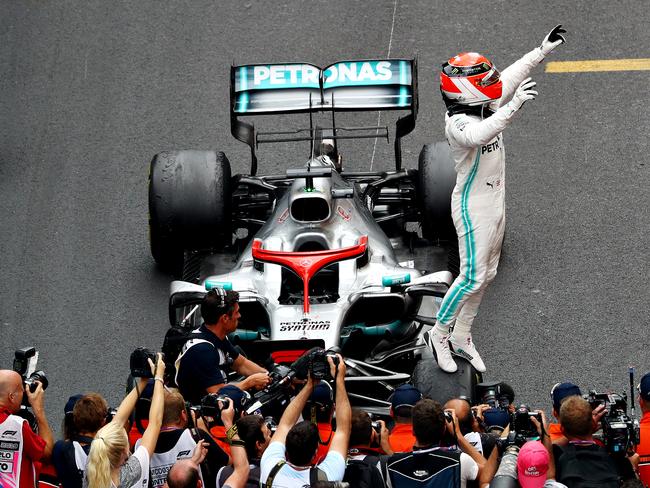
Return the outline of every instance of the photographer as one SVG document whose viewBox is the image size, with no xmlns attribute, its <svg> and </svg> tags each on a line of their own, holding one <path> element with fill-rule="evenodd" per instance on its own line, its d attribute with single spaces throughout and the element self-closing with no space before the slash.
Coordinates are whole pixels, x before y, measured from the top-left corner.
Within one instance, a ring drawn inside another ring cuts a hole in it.
<svg viewBox="0 0 650 488">
<path fill-rule="evenodd" d="M 378 448 L 385 454 L 393 455 L 388 439 L 389 432 L 384 422 L 380 420 L 373 425 L 372 421 L 368 413 L 355 408 L 352 412 L 351 431 L 348 451 L 347 466 L 343 480 L 356 488 L 379 488 L 385 485 L 380 470 L 380 462 Z"/>
<path fill-rule="evenodd" d="M 639 471 L 640 478 L 646 486 L 650 484 L 650 373 L 646 373 L 641 379 L 637 389 L 639 394 L 638 400 L 642 413 L 642 417 L 640 421 L 640 443 L 637 447 L 637 452 L 640 458 Z"/>
<path fill-rule="evenodd" d="M 485 473 L 486 461 L 470 443 L 462 436 L 454 410 L 444 412 L 440 404 L 430 399 L 422 399 L 413 407 L 413 430 L 416 438 L 416 442 L 412 452 L 395 454 L 381 461 L 387 485 L 395 488 L 419 486 L 448 488 L 465 487 L 468 480 L 479 480 L 481 484 L 489 483 L 490 479 Z M 440 443 L 446 431 L 456 436 L 458 446 L 462 452 L 441 447 Z"/>
<path fill-rule="evenodd" d="M 322 478 L 332 481 L 341 481 L 344 475 L 351 424 L 351 409 L 345 386 L 345 363 L 340 355 L 336 355 L 337 363 L 328 354 L 327 359 L 330 369 L 330 373 L 336 383 L 336 410 L 337 428 L 331 442 L 329 451 L 324 461 L 312 468 L 312 461 L 317 452 L 318 440 L 318 431 L 315 425 L 307 421 L 296 423 L 314 387 L 313 368 L 305 386 L 286 408 L 269 446 L 263 454 L 261 462 L 261 483 L 269 487 L 300 487 Z"/>
<path fill-rule="evenodd" d="M 494 448 L 497 444 L 499 437 L 495 434 L 485 433 L 480 431 L 480 425 L 473 411 L 478 412 L 484 411 L 488 406 L 484 405 L 479 408 L 473 409 L 467 399 L 461 398 L 455 398 L 446 402 L 444 406 L 444 410 L 453 410 L 458 418 L 459 426 L 462 434 L 476 449 L 485 458 L 493 464 L 495 470 L 496 468 L 498 453 Z M 448 445 L 452 445 L 455 440 L 448 434 L 445 439 Z"/>
<path fill-rule="evenodd" d="M 582 396 L 581 390 L 575 384 L 568 382 L 564 382 L 562 383 L 556 383 L 552 388 L 550 393 L 553 406 L 552 413 L 553 417 L 559 420 L 560 414 L 559 414 L 561 406 L 564 400 L 571 396 Z M 548 432 L 553 442 L 563 437 L 561 427 L 559 423 L 550 423 L 548 426 Z"/>
<path fill-rule="evenodd" d="M 205 442 L 207 452 L 206 457 L 210 470 L 203 464 L 201 469 L 203 485 L 209 488 L 213 488 L 216 470 L 227 464 L 229 460 L 228 456 L 215 442 L 207 432 L 197 429 L 195 436 L 188 426 L 188 415 L 182 395 L 176 391 L 164 391 L 164 408 L 162 424 L 154 452 L 150 460 L 150 478 L 152 487 L 162 486 L 169 470 L 174 463 L 178 460 L 191 457 L 191 453 L 197 445 L 197 438 Z M 141 444 L 141 440 L 137 440 L 136 449 Z"/>
<path fill-rule="evenodd" d="M 620 480 L 635 479 L 634 463 L 638 461 L 638 455 L 628 456 L 623 453 L 619 456 L 610 455 L 605 448 L 597 444 L 593 437 L 593 433 L 596 429 L 593 414 L 602 416 L 603 405 L 593 411 L 588 401 L 578 396 L 569 396 L 562 404 L 560 410 L 560 423 L 564 438 L 554 442 L 553 451 L 558 481 L 569 486 L 580 485 L 580 483 L 597 483 L 601 486 L 618 486 Z"/>
<path fill-rule="evenodd" d="M 50 458 L 54 442 L 52 432 L 45 416 L 44 403 L 44 391 L 40 382 L 36 382 L 36 387 L 33 393 L 30 388 L 25 388 L 21 375 L 14 371 L 8 370 L 0 370 L 0 428 L 3 433 L 2 441 L 14 454 L 9 458 L 3 459 L 3 468 L 0 472 L 0 486 L 11 486 L 17 488 L 30 488 L 35 485 L 34 464 Z M 38 427 L 38 435 L 34 433 L 26 420 L 16 415 L 20 411 L 24 394 L 28 399 Z"/>
<path fill-rule="evenodd" d="M 244 443 L 249 465 L 249 474 L 246 486 L 248 488 L 259 488 L 260 484 L 260 466 L 261 458 L 271 440 L 272 433 L 265 420 L 261 415 L 249 415 L 239 418 L 236 422 L 239 437 Z M 225 466 L 218 471 L 216 484 L 217 488 L 223 488 L 226 483 L 227 478 L 234 472 L 234 466 Z"/>
<path fill-rule="evenodd" d="M 334 402 L 333 391 L 328 382 L 319 382 L 315 387 L 307 402 L 302 414 L 303 420 L 307 420 L 316 425 L 319 436 L 319 442 L 316 462 L 321 462 L 327 454 L 334 432 L 332 428 L 332 419 L 334 412 Z"/>
<path fill-rule="evenodd" d="M 183 396 L 194 405 L 198 404 L 207 393 L 216 393 L 228 382 L 227 374 L 230 368 L 246 378 L 235 385 L 243 390 L 264 388 L 270 381 L 267 370 L 239 354 L 226 336 L 235 331 L 240 317 L 239 308 L 239 293 L 232 291 L 225 291 L 220 288 L 214 288 L 206 294 L 201 304 L 201 314 L 205 323 L 195 332 L 196 338 L 191 339 L 184 345 L 176 363 L 177 370 L 176 382 Z"/>
<path fill-rule="evenodd" d="M 162 422 L 164 402 L 163 386 L 165 365 L 161 354 L 157 354 L 156 364 L 149 358 L 148 362 L 154 379 L 154 386 L 148 424 L 141 440 L 140 446 L 130 456 L 128 437 L 125 427 L 130 416 L 134 409 L 140 393 L 145 387 L 148 379 L 142 378 L 123 400 L 110 423 L 99 429 L 92 442 L 88 457 L 83 485 L 84 488 L 106 488 L 112 485 L 121 488 L 142 488 L 147 485 L 149 478 L 149 465 L 150 459 L 154 452 Z"/>
<path fill-rule="evenodd" d="M 106 400 L 99 393 L 88 393 L 80 398 L 72 397 L 67 403 L 75 402 L 70 415 L 73 429 L 69 439 L 57 441 L 53 449 L 52 460 L 61 484 L 63 488 L 81 488 L 87 459 L 91 444 L 98 430 L 105 425 L 109 410 Z M 67 411 L 69 405 L 65 405 Z"/>
<path fill-rule="evenodd" d="M 412 385 L 404 384 L 395 389 L 390 399 L 391 403 L 390 413 L 395 423 L 390 433 L 389 440 L 392 451 L 397 452 L 410 452 L 415 444 L 415 436 L 413 435 L 412 414 L 413 407 L 418 401 L 422 399 L 422 393 Z"/>
</svg>

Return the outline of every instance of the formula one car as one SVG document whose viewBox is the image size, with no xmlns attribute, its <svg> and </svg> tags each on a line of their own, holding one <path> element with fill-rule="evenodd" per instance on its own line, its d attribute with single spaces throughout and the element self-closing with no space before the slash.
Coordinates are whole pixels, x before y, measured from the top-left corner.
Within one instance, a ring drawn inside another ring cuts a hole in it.
<svg viewBox="0 0 650 488">
<path fill-rule="evenodd" d="M 233 176 L 225 153 L 212 151 L 178 151 L 158 153 L 151 162 L 149 198 L 151 252 L 158 265 L 182 277 L 172 283 L 169 307 L 171 325 L 195 328 L 202 322 L 197 307 L 207 290 L 217 287 L 239 291 L 241 316 L 239 327 L 230 339 L 259 362 L 269 355 L 277 363 L 289 363 L 313 346 L 340 348 L 348 366 L 348 386 L 353 403 L 373 412 L 386 413 L 394 386 L 410 381 L 435 398 L 462 394 L 470 398 L 480 375 L 461 359 L 458 374 L 441 373 L 424 340 L 440 302 L 453 278 L 449 270 L 436 271 L 447 244 L 452 262 L 458 259 L 453 250 L 456 237 L 450 214 L 450 197 L 456 178 L 447 143 L 427 144 L 420 154 L 418 169 L 402 169 L 401 139 L 415 128 L 418 106 L 416 61 L 405 59 L 341 61 L 323 69 L 309 64 L 232 66 L 230 114 L 232 135 L 251 148 L 250 172 Z M 349 172 L 341 167 L 339 143 L 342 139 L 389 138 L 389 127 L 338 127 L 334 115 L 343 111 L 403 110 L 409 113 L 397 120 L 394 138 L 395 171 Z M 261 143 L 303 141 L 309 145 L 304 160 L 291 164 L 284 174 L 259 176 L 257 150 Z M 243 116 L 308 113 L 309 128 L 261 133 L 251 123 L 241 120 Z M 315 113 L 330 118 L 329 127 L 314 126 Z"/>
</svg>

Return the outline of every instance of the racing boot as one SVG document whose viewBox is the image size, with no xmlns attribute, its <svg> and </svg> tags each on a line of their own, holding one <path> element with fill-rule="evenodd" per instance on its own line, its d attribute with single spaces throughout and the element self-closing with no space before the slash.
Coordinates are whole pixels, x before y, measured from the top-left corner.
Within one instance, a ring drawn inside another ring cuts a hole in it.
<svg viewBox="0 0 650 488">
<path fill-rule="evenodd" d="M 471 334 L 465 334 L 461 335 L 452 333 L 449 339 L 452 354 L 467 359 L 476 370 L 481 373 L 486 371 L 486 367 L 483 361 L 473 343 Z"/>
<path fill-rule="evenodd" d="M 449 334 L 442 331 L 435 325 L 428 335 L 427 341 L 435 354 L 439 368 L 448 373 L 453 373 L 457 371 L 457 366 L 452 357 L 449 342 Z"/>
</svg>

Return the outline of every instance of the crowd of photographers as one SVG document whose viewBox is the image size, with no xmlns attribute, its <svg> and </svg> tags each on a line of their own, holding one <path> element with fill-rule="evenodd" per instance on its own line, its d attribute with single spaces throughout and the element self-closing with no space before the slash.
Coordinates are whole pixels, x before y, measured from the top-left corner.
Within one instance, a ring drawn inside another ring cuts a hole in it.
<svg viewBox="0 0 650 488">
<path fill-rule="evenodd" d="M 67 488 L 152 488 L 327 487 L 455 487 L 476 486 L 538 488 L 594 486 L 647 486 L 650 482 L 650 373 L 641 378 L 636 397 L 643 415 L 639 425 L 634 419 L 634 402 L 628 406 L 625 395 L 590 393 L 585 395 L 573 383 L 560 383 L 551 388 L 552 415 L 514 403 L 514 391 L 505 383 L 479 383 L 474 406 L 467 397 L 429 399 L 409 383 L 397 387 L 391 397 L 390 415 L 381 416 L 351 407 L 346 388 L 346 361 L 341 355 L 320 349 L 309 350 L 288 366 L 267 365 L 268 370 L 245 358 L 227 339 L 236 328 L 239 315 L 237 294 L 220 290 L 208 293 L 200 306 L 204 324 L 191 334 L 168 337 L 163 348 L 167 357 L 138 348 L 131 356 L 132 386 L 118 408 L 113 410 L 98 392 L 72 396 L 64 407 L 63 438 L 55 442 L 44 412 L 45 374 L 33 371 L 34 349 L 17 350 L 13 371 L 0 369 L 0 488 L 58 487 Z M 236 371 L 242 380 L 229 383 L 228 372 Z"/>
</svg>

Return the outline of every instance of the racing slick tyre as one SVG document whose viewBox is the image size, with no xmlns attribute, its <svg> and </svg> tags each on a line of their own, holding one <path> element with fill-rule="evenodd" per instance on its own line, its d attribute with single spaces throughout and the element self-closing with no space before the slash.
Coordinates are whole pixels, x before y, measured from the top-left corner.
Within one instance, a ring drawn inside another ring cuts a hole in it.
<svg viewBox="0 0 650 488">
<path fill-rule="evenodd" d="M 232 239 L 231 206 L 231 172 L 230 163 L 224 153 L 212 151 L 186 150 L 159 153 L 151 161 L 149 180 L 149 217 L 150 247 L 153 258 L 162 269 L 178 275 L 182 270 L 185 250 L 219 249 L 230 244 Z"/>
<path fill-rule="evenodd" d="M 454 359 L 459 369 L 454 373 L 449 373 L 445 372 L 439 368 L 435 359 L 431 357 L 426 357 L 420 360 L 416 365 L 412 375 L 412 383 L 423 395 L 443 404 L 450 399 L 464 396 L 474 405 L 476 385 L 482 381 L 482 376 L 480 372 L 476 371 L 466 359 L 454 356 Z"/>
<path fill-rule="evenodd" d="M 432 241 L 456 241 L 457 237 L 451 214 L 451 197 L 456 181 L 455 165 L 447 142 L 438 142 L 424 145 L 419 155 L 418 188 L 418 195 L 419 205 L 422 215 L 422 227 L 423 237 Z"/>
</svg>

